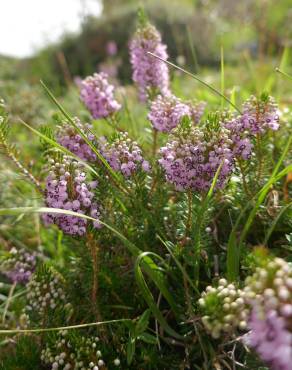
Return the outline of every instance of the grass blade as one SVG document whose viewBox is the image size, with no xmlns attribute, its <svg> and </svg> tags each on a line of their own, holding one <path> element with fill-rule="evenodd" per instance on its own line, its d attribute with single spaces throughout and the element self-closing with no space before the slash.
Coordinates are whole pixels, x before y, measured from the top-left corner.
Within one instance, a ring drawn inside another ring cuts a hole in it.
<svg viewBox="0 0 292 370">
<path fill-rule="evenodd" d="M 281 70 L 281 69 L 277 67 L 276 66 L 275 71 L 281 74 L 290 80 L 292 80 L 292 76 L 289 74 Z"/>
<path fill-rule="evenodd" d="M 200 294 L 199 290 L 197 288 L 190 277 L 187 273 L 186 271 L 180 262 L 175 256 L 165 241 L 159 236 L 158 237 L 158 238 L 161 242 L 166 248 L 182 273 L 182 274 L 186 280 L 187 280 L 190 285 L 196 292 L 196 293 Z"/>
<path fill-rule="evenodd" d="M 207 83 L 195 75 L 188 71 L 178 66 L 173 63 L 166 60 L 150 52 L 146 52 L 149 54 L 154 57 L 171 66 L 172 67 L 177 69 L 196 80 L 209 89 L 214 93 L 217 95 L 218 95 L 225 100 L 236 110 L 241 114 L 243 114 L 242 113 L 238 107 L 232 103 L 233 102 L 211 85 Z"/>
<path fill-rule="evenodd" d="M 48 137 L 39 131 L 35 129 L 29 125 L 21 119 L 20 118 L 20 123 L 30 130 L 35 134 L 44 140 L 49 144 L 51 145 L 65 154 L 70 156 L 74 158 L 81 163 L 91 172 L 97 176 L 99 176 L 97 172 L 86 162 L 81 159 L 76 155 L 52 139 Z"/>
<path fill-rule="evenodd" d="M 187 32 L 187 36 L 189 45 L 191 52 L 191 53 L 195 68 L 195 72 L 198 72 L 199 70 L 199 66 L 197 57 L 194 45 L 192 38 L 191 31 L 190 32 L 190 28 L 187 24 L 186 28 Z"/>
<path fill-rule="evenodd" d="M 25 329 L 16 329 L 4 330 L 0 330 L 0 334 L 10 335 L 19 334 L 39 333 L 44 332 L 50 332 L 64 330 L 70 330 L 89 327 L 104 325 L 117 323 L 124 322 L 132 322 L 132 320 L 130 319 L 118 319 L 114 320 L 104 321 L 99 322 L 91 323 L 80 324 L 71 326 L 58 327 L 50 328 L 45 328 Z"/>
<path fill-rule="evenodd" d="M 81 218 L 92 221 L 97 221 L 115 234 L 125 245 L 133 257 L 137 257 L 144 252 L 136 246 L 117 230 L 110 225 L 102 221 L 89 216 L 72 211 L 55 208 L 41 207 L 19 207 L 17 208 L 10 208 L 0 209 L 0 216 L 9 215 L 27 214 L 34 213 L 50 213 L 63 214 L 71 216 L 75 216 Z M 170 305 L 173 311 L 177 314 L 177 308 L 175 302 L 169 292 L 164 281 L 163 275 L 159 272 L 159 268 L 152 259 L 148 255 L 148 257 L 143 258 L 143 267 L 148 275 L 154 282 Z M 157 254 L 156 257 L 161 258 Z"/>
<path fill-rule="evenodd" d="M 292 203 L 289 203 L 281 209 L 277 216 L 273 221 L 265 237 L 263 244 L 264 245 L 266 246 L 268 242 L 268 241 L 272 234 L 275 228 L 275 227 L 282 216 L 286 211 L 287 210 L 292 206 Z"/>
<path fill-rule="evenodd" d="M 278 173 L 280 167 L 289 150 L 291 144 L 292 138 L 290 137 L 282 154 L 276 165 L 270 178 L 266 184 L 263 187 L 244 208 L 237 219 L 235 224 L 232 229 L 228 242 L 227 247 L 227 275 L 230 281 L 234 281 L 237 280 L 239 273 L 240 255 L 243 242 L 248 232 L 256 214 L 260 206 L 264 200 L 271 186 L 272 185 L 288 173 L 292 171 L 292 165 L 288 166 Z M 236 234 L 242 221 L 244 215 L 251 203 L 253 199 L 257 199 L 255 205 L 248 217 L 241 234 L 239 241 L 237 242 Z"/>
<path fill-rule="evenodd" d="M 221 101 L 221 107 L 223 110 L 224 106 L 224 101 L 225 99 L 223 98 L 225 89 L 225 79 L 224 62 L 224 49 L 222 44 L 221 46 L 221 64 L 221 96 L 222 94 Z M 234 103 L 231 98 L 232 105 Z"/>
<path fill-rule="evenodd" d="M 107 170 L 109 174 L 114 181 L 118 188 L 122 190 L 123 192 L 127 194 L 128 193 L 128 189 L 124 188 L 121 182 L 120 178 L 117 174 L 111 167 L 106 160 L 100 153 L 96 148 L 93 143 L 89 140 L 82 130 L 77 126 L 72 118 L 57 100 L 53 94 L 43 81 L 40 81 L 44 89 L 49 97 L 52 101 L 58 108 L 60 111 L 69 122 L 76 130 L 86 143 L 96 155 L 98 158 L 102 163 Z"/>
<path fill-rule="evenodd" d="M 147 303 L 153 314 L 159 322 L 160 324 L 167 333 L 173 337 L 179 339 L 183 339 L 183 337 L 174 330 L 169 325 L 162 314 L 160 310 L 155 302 L 152 294 L 148 287 L 142 272 L 141 266 L 140 265 L 145 258 L 148 258 L 149 254 L 157 256 L 157 255 L 151 252 L 142 252 L 138 257 L 135 264 L 135 268 L 134 268 L 136 280 L 144 298 Z"/>
</svg>

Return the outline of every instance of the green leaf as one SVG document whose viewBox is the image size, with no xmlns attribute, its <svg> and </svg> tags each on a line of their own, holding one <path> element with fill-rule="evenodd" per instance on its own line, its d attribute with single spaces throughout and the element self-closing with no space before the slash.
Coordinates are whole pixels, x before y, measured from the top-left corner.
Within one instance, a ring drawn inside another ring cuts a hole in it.
<svg viewBox="0 0 292 370">
<path fill-rule="evenodd" d="M 157 337 L 154 336 L 148 333 L 144 333 L 142 334 L 137 338 L 140 340 L 141 340 L 146 343 L 150 344 L 154 344 L 154 345 L 158 343 L 158 341 Z"/>
<path fill-rule="evenodd" d="M 127 344 L 127 364 L 129 365 L 131 364 L 135 353 L 136 343 L 134 338 L 130 337 Z"/>
<path fill-rule="evenodd" d="M 149 320 L 151 311 L 148 308 L 140 317 L 136 325 L 135 330 L 135 337 L 136 337 L 142 334 L 147 328 L 149 324 Z"/>
</svg>

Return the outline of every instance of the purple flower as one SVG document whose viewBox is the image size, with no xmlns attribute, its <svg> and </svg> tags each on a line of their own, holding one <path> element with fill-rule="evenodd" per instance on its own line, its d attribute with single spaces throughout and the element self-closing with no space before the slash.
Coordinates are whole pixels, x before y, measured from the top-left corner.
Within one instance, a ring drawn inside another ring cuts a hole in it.
<svg viewBox="0 0 292 370">
<path fill-rule="evenodd" d="M 99 145 L 101 154 L 102 154 L 112 168 L 113 170 L 121 172 L 125 177 L 129 177 L 134 174 L 137 170 L 141 169 L 146 172 L 150 171 L 150 166 L 148 162 L 143 158 L 141 149 L 136 142 L 131 140 L 126 132 L 119 133 L 119 136 L 111 142 L 107 141 L 104 137 L 100 139 Z"/>
<path fill-rule="evenodd" d="M 102 227 L 98 221 L 100 214 L 100 207 L 97 203 L 93 201 L 94 195 L 92 191 L 96 186 L 96 182 L 86 183 L 86 174 L 82 170 L 82 165 L 66 156 L 63 156 L 63 163 L 58 163 L 51 159 L 51 170 L 46 182 L 46 197 L 45 201 L 47 206 L 51 208 L 58 208 L 76 212 L 81 214 L 94 215 L 97 220 L 94 224 L 95 229 Z M 88 221 L 85 219 L 71 215 L 52 213 L 48 213 L 43 216 L 44 224 L 56 224 L 64 233 L 72 235 L 77 235 L 81 236 L 85 234 Z"/>
<path fill-rule="evenodd" d="M 82 137 L 76 130 L 73 126 L 66 122 L 64 122 L 59 128 L 57 135 L 57 142 L 66 148 L 76 155 L 81 159 L 85 161 L 92 162 L 96 161 L 96 155 Z M 74 121 L 79 128 L 86 136 L 89 141 L 93 142 L 95 138 L 93 134 L 87 131 L 93 127 L 87 123 L 83 123 L 75 116 Z"/>
<path fill-rule="evenodd" d="M 106 61 L 108 62 L 100 63 L 98 66 L 99 73 L 100 72 L 106 73 L 109 78 L 116 78 L 118 75 L 118 71 L 119 63 L 114 62 L 110 62 Z"/>
<path fill-rule="evenodd" d="M 240 157 L 245 160 L 251 159 L 251 157 L 253 146 L 250 135 L 249 127 L 246 123 L 241 116 L 235 117 L 227 118 L 224 123 L 225 127 L 230 130 L 230 138 L 233 144 L 232 147 L 234 155 L 238 158 Z"/>
<path fill-rule="evenodd" d="M 206 106 L 207 103 L 203 101 L 199 101 L 201 102 L 188 102 L 189 108 L 190 106 L 191 117 L 194 123 L 197 124 L 199 123 L 204 113 Z"/>
<path fill-rule="evenodd" d="M 148 54 L 148 52 L 152 52 L 161 58 L 166 60 L 168 56 L 166 49 L 166 45 L 162 44 L 161 39 L 161 35 L 153 25 L 147 23 L 146 25 L 140 26 L 130 43 L 129 47 L 130 53 L 130 60 L 133 71 L 133 80 L 138 86 L 140 100 L 145 101 L 154 94 L 160 94 L 165 95 L 169 94 L 169 74 L 167 66 L 165 63 Z"/>
<path fill-rule="evenodd" d="M 148 115 L 148 118 L 152 124 L 155 129 L 162 132 L 169 132 L 179 124 L 184 116 L 190 117 L 191 115 L 190 107 L 186 104 L 182 103 L 181 100 L 173 95 L 165 96 L 158 95 L 156 99 L 152 102 L 150 111 Z"/>
<path fill-rule="evenodd" d="M 198 123 L 204 111 L 205 106 L 205 102 L 195 103 L 183 103 L 180 99 L 173 95 L 169 95 L 165 96 L 158 95 L 156 99 L 152 102 L 150 111 L 148 115 L 148 118 L 151 122 L 154 128 L 158 131 L 165 132 L 169 132 L 180 124 L 183 118 L 183 117 L 187 116 L 195 122 L 193 123 Z"/>
<path fill-rule="evenodd" d="M 246 278 L 244 293 L 246 303 L 250 306 L 251 312 L 249 320 L 249 326 L 251 330 L 246 339 L 247 344 L 256 350 L 260 357 L 270 365 L 272 369 L 279 370 L 290 370 L 292 361 L 292 328 L 291 324 L 292 312 L 292 269 L 291 265 L 281 258 L 276 258 L 272 259 L 262 259 L 260 267 L 255 270 L 254 274 Z"/>
<path fill-rule="evenodd" d="M 160 150 L 162 158 L 158 160 L 164 170 L 167 181 L 173 184 L 176 190 L 181 191 L 191 190 L 202 192 L 208 191 L 218 168 L 222 162 L 221 170 L 216 183 L 216 188 L 222 188 L 231 174 L 234 168 L 234 160 L 232 151 L 228 145 L 228 132 L 225 128 L 220 126 L 215 129 L 209 128 L 208 124 L 204 129 L 191 126 L 185 127 L 179 127 L 171 134 L 169 142 L 164 146 Z"/>
<path fill-rule="evenodd" d="M 279 126 L 279 116 L 278 107 L 273 97 L 263 94 L 258 100 L 255 96 L 251 96 L 243 105 L 243 114 L 241 118 L 242 123 L 245 127 L 249 129 L 250 133 L 254 135 L 257 134 L 262 134 L 270 129 L 274 131 L 278 130 Z"/>
<path fill-rule="evenodd" d="M 117 50 L 118 51 L 116 42 L 111 40 L 112 41 L 108 41 L 106 45 L 106 51 L 109 56 L 113 56 L 117 54 Z"/>
<path fill-rule="evenodd" d="M 1 272 L 9 279 L 13 282 L 17 283 L 21 283 L 25 284 L 30 280 L 31 276 L 34 271 L 36 267 L 36 252 L 29 252 L 22 248 L 18 250 L 13 247 L 9 252 L 7 256 L 0 262 Z"/>
<path fill-rule="evenodd" d="M 100 72 L 101 73 L 96 73 L 92 76 L 88 76 L 86 79 L 81 82 L 80 87 L 80 97 L 83 102 L 91 113 L 94 119 L 105 118 L 113 114 L 119 110 L 122 106 L 114 99 L 114 86 L 109 83 L 107 79 L 108 77 L 106 73 Z"/>
<path fill-rule="evenodd" d="M 263 361 L 267 362 L 273 370 L 290 370 L 292 361 L 292 334 L 285 325 L 285 320 L 278 315 L 277 311 L 273 310 L 265 311 L 254 305 L 249 322 L 249 328 L 252 330 L 246 335 L 244 339 L 247 345 L 254 348 Z"/>
</svg>

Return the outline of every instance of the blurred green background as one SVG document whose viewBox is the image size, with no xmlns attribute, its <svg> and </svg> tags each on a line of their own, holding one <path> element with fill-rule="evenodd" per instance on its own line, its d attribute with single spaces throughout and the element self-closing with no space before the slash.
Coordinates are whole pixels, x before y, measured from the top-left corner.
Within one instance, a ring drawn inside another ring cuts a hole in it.
<svg viewBox="0 0 292 370">
<path fill-rule="evenodd" d="M 58 97 L 65 97 L 71 94 L 77 78 L 85 76 L 99 70 L 109 70 L 113 72 L 116 81 L 125 86 L 131 84 L 131 73 L 128 50 L 128 42 L 136 26 L 138 7 L 143 6 L 149 18 L 161 32 L 163 41 L 167 44 L 170 60 L 203 77 L 210 83 L 220 88 L 220 60 L 221 46 L 224 52 L 225 68 L 225 89 L 227 94 L 243 86 L 247 89 L 246 94 L 279 88 L 275 75 L 274 68 L 282 63 L 287 73 L 291 72 L 292 14 L 292 0 L 244 0 L 239 1 L 229 0 L 162 0 L 158 1 L 152 0 L 137 1 L 133 0 L 103 0 L 101 6 L 101 14 L 97 18 L 87 14 L 81 18 L 81 32 L 72 34 L 64 34 L 58 42 L 44 46 L 31 57 L 23 58 L 12 58 L 4 55 L 0 56 L 0 96 L 5 99 L 12 115 L 21 117 L 31 123 L 48 118 L 48 107 L 39 85 L 39 80 L 43 79 L 53 90 Z M 177 82 L 173 73 L 173 90 L 191 95 L 197 84 L 183 77 Z M 117 54 L 113 56 L 107 54 L 107 43 L 114 40 L 117 46 Z M 291 89 L 282 87 L 284 95 L 287 102 L 291 101 Z"/>
</svg>

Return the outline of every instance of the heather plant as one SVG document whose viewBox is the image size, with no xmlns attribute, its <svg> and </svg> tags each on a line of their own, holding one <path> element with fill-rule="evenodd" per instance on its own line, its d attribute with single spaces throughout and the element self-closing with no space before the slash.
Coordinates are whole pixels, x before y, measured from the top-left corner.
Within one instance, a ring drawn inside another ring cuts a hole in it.
<svg viewBox="0 0 292 370">
<path fill-rule="evenodd" d="M 291 116 L 280 109 L 276 100 L 266 92 L 245 99 L 251 93 L 231 97 L 187 71 L 181 70 L 199 82 L 211 94 L 184 96 L 172 87 L 170 66 L 178 68 L 170 63 L 159 32 L 146 18 L 140 15 L 138 29 L 130 42 L 130 61 L 141 104 L 131 94 L 132 88 L 124 87 L 123 94 L 115 95 L 115 89 L 104 73 L 94 74 L 78 84 L 80 102 L 61 105 L 47 85 L 42 83 L 45 92 L 58 111 L 49 122 L 38 129 L 21 120 L 21 124 L 40 139 L 35 166 L 30 167 L 11 143 L 9 133 L 12 121 L 3 102 L 0 108 L 0 147 L 3 158 L 7 159 L 22 181 L 31 185 L 21 206 L 2 207 L 0 213 L 4 227 L 0 226 L 0 245 L 4 252 L 0 262 L 0 282 L 1 348 L 0 369 L 94 369 L 258 369 L 267 366 L 276 370 L 288 370 L 291 363 L 292 334 L 291 321 L 292 302 L 291 269 L 291 210 L 289 200 L 289 174 L 292 170 L 289 158 L 291 139 Z M 80 107 L 80 112 L 70 113 L 74 106 Z M 112 44 L 109 53 L 115 52 Z"/>
<path fill-rule="evenodd" d="M 159 93 L 165 95 L 170 94 L 169 85 L 169 72 L 167 66 L 149 55 L 149 51 L 164 59 L 168 59 L 167 49 L 166 45 L 162 43 L 161 36 L 158 30 L 146 18 L 144 14 L 140 13 L 139 22 L 139 26 L 135 34 L 130 42 L 130 60 L 133 71 L 133 81 L 138 85 L 139 97 L 141 101 L 145 101 Z"/>
<path fill-rule="evenodd" d="M 0 262 L 1 269 L 1 273 L 5 275 L 10 280 L 15 283 L 21 283 L 26 284 L 30 279 L 35 269 L 37 261 L 37 257 L 35 252 L 31 253 L 22 248 L 17 250 L 14 246 L 9 251 L 2 256 Z"/>
<path fill-rule="evenodd" d="M 116 112 L 120 109 L 120 105 L 114 98 L 113 92 L 115 87 L 109 83 L 107 73 L 101 72 L 88 77 L 80 83 L 81 88 L 80 91 L 80 97 L 83 102 L 91 113 L 94 119 L 103 118 L 110 116 Z"/>
</svg>

